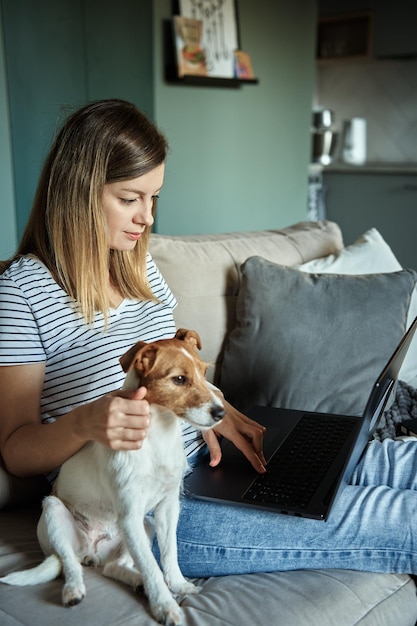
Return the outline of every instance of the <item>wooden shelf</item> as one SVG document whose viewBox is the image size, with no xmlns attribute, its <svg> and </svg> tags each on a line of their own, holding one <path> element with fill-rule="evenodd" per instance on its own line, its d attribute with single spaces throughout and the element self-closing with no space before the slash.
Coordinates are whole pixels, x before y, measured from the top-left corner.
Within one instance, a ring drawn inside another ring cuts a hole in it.
<svg viewBox="0 0 417 626">
<path fill-rule="evenodd" d="M 166 82 L 172 84 L 188 86 L 217 87 L 239 88 L 245 84 L 259 84 L 259 79 L 248 79 L 226 78 L 217 77 L 195 76 L 188 75 L 180 78 L 181 77 L 172 76 L 166 76 Z"/>
</svg>

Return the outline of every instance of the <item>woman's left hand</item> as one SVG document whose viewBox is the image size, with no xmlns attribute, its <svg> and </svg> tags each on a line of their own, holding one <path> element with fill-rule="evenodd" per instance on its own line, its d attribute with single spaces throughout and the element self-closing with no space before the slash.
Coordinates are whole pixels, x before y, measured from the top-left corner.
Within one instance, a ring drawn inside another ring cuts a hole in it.
<svg viewBox="0 0 417 626">
<path fill-rule="evenodd" d="M 210 464 L 213 468 L 221 462 L 221 449 L 219 441 L 219 436 L 223 436 L 230 440 L 246 457 L 250 462 L 256 471 L 260 473 L 265 473 L 265 458 L 263 452 L 263 436 L 266 428 L 246 416 L 240 412 L 222 398 L 226 412 L 225 416 L 218 426 L 203 433 L 203 436 L 209 448 L 210 454 Z"/>
</svg>

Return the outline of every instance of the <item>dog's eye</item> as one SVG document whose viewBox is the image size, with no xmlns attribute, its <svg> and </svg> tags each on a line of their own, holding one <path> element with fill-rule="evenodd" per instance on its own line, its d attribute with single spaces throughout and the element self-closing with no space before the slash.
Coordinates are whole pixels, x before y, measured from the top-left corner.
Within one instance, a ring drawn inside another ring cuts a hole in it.
<svg viewBox="0 0 417 626">
<path fill-rule="evenodd" d="M 187 382 L 187 377 L 183 375 L 177 375 L 179 376 L 175 376 L 171 379 L 173 380 L 174 384 L 182 386 L 186 384 Z"/>
</svg>

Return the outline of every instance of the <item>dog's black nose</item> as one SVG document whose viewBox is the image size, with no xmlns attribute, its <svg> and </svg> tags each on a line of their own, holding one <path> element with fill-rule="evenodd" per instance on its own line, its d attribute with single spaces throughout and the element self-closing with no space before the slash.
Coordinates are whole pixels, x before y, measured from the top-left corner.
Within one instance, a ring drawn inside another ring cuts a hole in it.
<svg viewBox="0 0 417 626">
<path fill-rule="evenodd" d="M 211 407 L 210 413 L 212 418 L 216 421 L 220 421 L 224 416 L 225 415 L 225 411 L 223 407 L 217 406 L 212 408 Z"/>
</svg>

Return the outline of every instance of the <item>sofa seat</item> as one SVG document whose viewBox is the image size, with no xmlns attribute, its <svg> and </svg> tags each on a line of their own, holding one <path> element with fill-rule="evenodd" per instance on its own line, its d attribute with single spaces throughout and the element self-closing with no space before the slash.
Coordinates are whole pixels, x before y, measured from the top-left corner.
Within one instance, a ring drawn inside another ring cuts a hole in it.
<svg viewBox="0 0 417 626">
<path fill-rule="evenodd" d="M 417 616 L 416 592 L 414 583 L 408 575 L 389 575 L 337 570 L 298 571 L 218 577 L 196 581 L 204 588 L 199 595 L 186 597 L 182 604 L 186 618 L 185 626 L 352 626 L 414 626 Z M 87 594 L 81 605 L 64 609 L 61 603 L 62 578 L 40 586 L 19 588 L 4 585 L 0 586 L 0 626 L 40 626 L 46 625 L 73 626 L 77 624 L 108 626 L 155 626 L 156 622 L 150 615 L 143 597 L 127 587 L 103 577 L 98 569 L 85 567 L 84 572 Z M 36 525 L 40 511 L 36 507 L 26 510 L 4 511 L 0 513 L 0 576 L 11 570 L 34 566 L 43 559 L 36 537 Z"/>
</svg>

